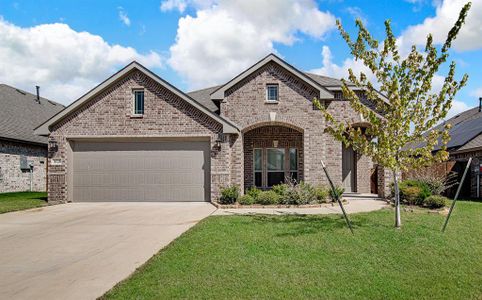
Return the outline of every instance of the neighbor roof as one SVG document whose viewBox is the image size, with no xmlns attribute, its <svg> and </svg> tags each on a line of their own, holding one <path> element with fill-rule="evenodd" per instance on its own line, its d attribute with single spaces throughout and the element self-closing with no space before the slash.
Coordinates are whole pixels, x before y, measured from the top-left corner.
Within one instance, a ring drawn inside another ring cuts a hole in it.
<svg viewBox="0 0 482 300">
<path fill-rule="evenodd" d="M 449 132 L 451 139 L 447 145 L 448 149 L 455 149 L 464 145 L 482 133 L 482 112 L 479 112 L 479 107 L 476 107 L 458 114 L 445 122 L 437 126 L 436 128 L 442 128 L 445 124 L 450 123 L 452 127 Z M 440 148 L 438 146 L 437 150 Z"/>
<path fill-rule="evenodd" d="M 234 124 L 227 120 L 216 114 L 205 106 L 181 91 L 146 68 L 134 60 L 133 62 L 128 65 L 85 94 L 62 111 L 44 123 L 35 130 L 35 133 L 39 135 L 48 135 L 50 132 L 50 128 L 72 112 L 82 106 L 83 104 L 109 87 L 115 82 L 134 69 L 138 70 L 150 78 L 182 99 L 220 123 L 223 127 L 223 133 L 238 133 L 239 129 Z"/>
<path fill-rule="evenodd" d="M 241 73 L 237 76 L 231 80 L 214 91 L 211 95 L 211 100 L 220 100 L 224 99 L 224 94 L 227 90 L 235 85 L 254 72 L 270 62 L 274 62 L 281 66 L 302 80 L 309 85 L 315 88 L 319 91 L 319 95 L 320 99 L 334 99 L 333 94 L 329 91 L 322 85 L 316 81 L 306 74 L 300 71 L 277 56 L 271 53 L 246 70 Z"/>
<path fill-rule="evenodd" d="M 64 108 L 64 106 L 60 104 L 42 97 L 40 97 L 40 103 L 36 101 L 36 95 L 24 91 L 4 84 L 0 84 L 0 138 L 38 144 L 47 144 L 47 138 L 39 136 L 34 134 L 34 129 Z"/>
<path fill-rule="evenodd" d="M 479 112 L 479 107 L 475 107 L 457 115 L 434 127 L 433 130 L 441 130 L 447 124 L 453 125 L 449 131 L 451 138 L 447 145 L 447 149 L 450 151 L 456 151 L 462 148 L 465 150 L 469 150 L 468 147 L 462 147 L 478 136 L 482 133 L 482 112 Z M 436 151 L 441 149 L 441 143 L 434 148 L 435 152 Z M 421 147 L 426 143 L 419 143 L 412 147 Z"/>
</svg>

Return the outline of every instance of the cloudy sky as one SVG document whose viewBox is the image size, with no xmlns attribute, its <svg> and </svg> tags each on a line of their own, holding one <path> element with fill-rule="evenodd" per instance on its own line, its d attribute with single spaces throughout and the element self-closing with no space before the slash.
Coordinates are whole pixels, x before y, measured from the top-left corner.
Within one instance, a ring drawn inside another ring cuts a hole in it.
<svg viewBox="0 0 482 300">
<path fill-rule="evenodd" d="M 347 47 L 335 28 L 335 20 L 340 19 L 349 32 L 354 33 L 354 18 L 361 18 L 373 34 L 380 39 L 384 36 L 383 20 L 390 18 L 402 52 L 413 44 L 422 45 L 428 32 L 434 33 L 434 42 L 441 44 L 466 0 L 318 0 L 175 0 L 107 1 L 89 0 L 77 1 L 49 0 L 15 1 L 1 0 L 0 5 L 0 82 L 31 91 L 39 84 L 43 95 L 64 104 L 70 103 L 132 60 L 136 60 L 181 89 L 187 91 L 223 83 L 272 51 L 300 69 L 338 78 L 346 77 L 348 68 L 363 70 L 363 65 L 351 59 Z M 482 0 L 474 0 L 472 9 L 451 54 L 451 59 L 457 61 L 459 78 L 466 72 L 470 77 L 468 85 L 457 97 L 452 114 L 477 105 L 478 97 L 482 97 Z M 435 77 L 435 86 L 441 85 L 446 67 Z"/>
</svg>

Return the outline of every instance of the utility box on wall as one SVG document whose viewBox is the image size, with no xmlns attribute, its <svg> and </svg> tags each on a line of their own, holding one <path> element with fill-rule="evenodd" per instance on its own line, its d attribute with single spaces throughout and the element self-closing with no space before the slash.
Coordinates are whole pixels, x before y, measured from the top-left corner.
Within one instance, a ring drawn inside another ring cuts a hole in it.
<svg viewBox="0 0 482 300">
<path fill-rule="evenodd" d="M 23 170 L 28 170 L 30 169 L 28 165 L 27 158 L 26 156 L 22 155 L 20 157 L 20 169 Z"/>
<path fill-rule="evenodd" d="M 23 171 L 29 171 L 33 165 L 33 163 L 32 161 L 28 161 L 26 156 L 25 155 L 21 155 L 20 158 L 20 169 Z"/>
</svg>

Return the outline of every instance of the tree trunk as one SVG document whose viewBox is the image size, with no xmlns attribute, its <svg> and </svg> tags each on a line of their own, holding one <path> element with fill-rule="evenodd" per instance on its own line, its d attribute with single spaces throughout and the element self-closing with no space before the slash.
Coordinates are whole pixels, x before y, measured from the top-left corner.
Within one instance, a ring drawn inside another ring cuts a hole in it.
<svg viewBox="0 0 482 300">
<path fill-rule="evenodd" d="M 400 194 L 398 180 L 397 173 L 394 169 L 393 171 L 394 183 L 395 204 L 395 227 L 397 228 L 401 228 L 401 224 L 400 207 Z"/>
</svg>

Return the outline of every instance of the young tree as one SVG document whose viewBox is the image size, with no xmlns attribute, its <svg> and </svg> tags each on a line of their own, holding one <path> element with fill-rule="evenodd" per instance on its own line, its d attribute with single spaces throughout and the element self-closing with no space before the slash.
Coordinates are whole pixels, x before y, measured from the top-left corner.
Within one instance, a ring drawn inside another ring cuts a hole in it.
<svg viewBox="0 0 482 300">
<path fill-rule="evenodd" d="M 343 79 L 342 91 L 345 99 L 349 100 L 352 108 L 371 124 L 363 131 L 333 117 L 319 101 L 315 99 L 315 103 L 322 112 L 328 124 L 327 131 L 347 146 L 352 146 L 355 151 L 370 157 L 380 165 L 390 170 L 393 174 L 395 195 L 395 227 L 401 227 L 398 175 L 401 171 L 428 165 L 449 159 L 446 145 L 450 138 L 448 131 L 450 127 L 449 123 L 441 129 L 433 129 L 434 126 L 446 117 L 456 93 L 465 85 L 468 78 L 466 73 L 460 81 L 454 80 L 455 62 L 451 63 L 442 88 L 438 93 L 431 92 L 433 78 L 442 64 L 446 62 L 449 50 L 464 22 L 471 5 L 470 1 L 463 7 L 455 24 L 448 34 L 446 41 L 440 49 L 434 46 L 432 35 L 428 35 L 424 51 L 419 51 L 416 46 L 411 46 L 411 51 L 405 59 L 401 57 L 389 21 L 385 21 L 386 37 L 381 45 L 372 36 L 361 21 L 357 19 L 358 36 L 354 42 L 338 20 L 336 25 L 356 60 L 361 60 L 371 71 L 378 81 L 380 94 L 375 88 L 364 73 L 360 73 L 358 77 L 349 69 L 349 82 Z M 370 108 L 362 103 L 363 99 L 350 86 L 365 90 L 364 97 L 374 103 L 375 109 Z M 434 149 L 441 142 L 441 150 L 433 153 Z"/>
</svg>

